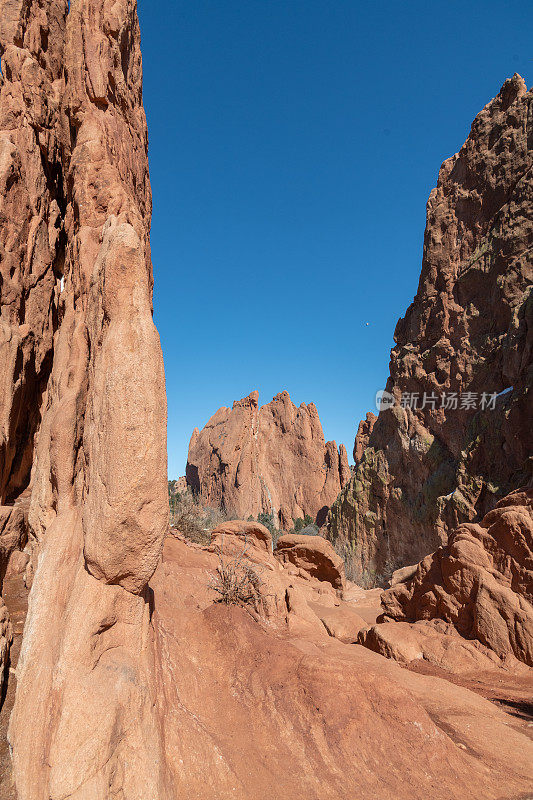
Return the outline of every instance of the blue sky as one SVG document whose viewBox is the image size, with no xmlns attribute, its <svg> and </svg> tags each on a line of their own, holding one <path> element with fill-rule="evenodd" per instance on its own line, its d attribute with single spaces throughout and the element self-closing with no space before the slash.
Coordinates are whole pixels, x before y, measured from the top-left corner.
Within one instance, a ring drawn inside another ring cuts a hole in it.
<svg viewBox="0 0 533 800">
<path fill-rule="evenodd" d="M 262 404 L 286 388 L 295 403 L 315 402 L 327 437 L 346 444 L 350 455 L 358 422 L 374 405 L 375 392 L 385 385 L 394 328 L 416 292 L 421 263 L 426 201 L 442 161 L 460 148 L 477 113 L 516 70 L 532 85 L 531 35 L 533 14 L 530 2 L 461 1 L 359 2 L 344 0 L 199 0 L 185 2 L 139 0 L 144 66 L 144 97 L 150 131 L 150 164 L 154 203 L 152 250 L 155 278 L 154 309 L 165 358 L 169 413 L 169 477 L 183 475 L 192 428 L 202 427 L 216 409 L 258 388 Z"/>
</svg>

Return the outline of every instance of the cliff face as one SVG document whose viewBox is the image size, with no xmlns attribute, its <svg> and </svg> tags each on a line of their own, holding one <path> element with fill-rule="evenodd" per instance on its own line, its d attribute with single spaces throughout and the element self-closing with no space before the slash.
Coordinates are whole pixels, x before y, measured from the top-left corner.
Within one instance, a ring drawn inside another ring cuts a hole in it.
<svg viewBox="0 0 533 800">
<path fill-rule="evenodd" d="M 150 691 L 148 633 L 149 610 L 144 589 L 159 559 L 168 517 L 166 478 L 166 405 L 162 356 L 151 313 L 152 274 L 149 244 L 151 199 L 147 160 L 147 134 L 142 98 L 140 39 L 135 0 L 74 0 L 68 8 L 67 0 L 0 0 L 0 43 L 4 76 L 0 99 L 0 362 L 4 387 L 0 400 L 0 495 L 4 562 L 13 548 L 25 546 L 30 558 L 25 581 L 33 582 L 17 677 L 16 697 L 9 733 L 18 798 L 109 797 L 119 790 L 129 797 L 164 796 L 153 762 L 159 743 Z M 0 609 L 2 643 L 7 640 L 4 612 Z M 124 759 L 131 758 L 131 769 L 123 776 Z"/>
<path fill-rule="evenodd" d="M 335 442 L 325 442 L 317 410 L 314 404 L 294 406 L 287 392 L 280 393 L 269 403 L 259 408 L 258 393 L 254 392 L 247 397 L 234 403 L 232 409 L 220 408 L 201 431 L 195 430 L 190 443 L 186 475 L 188 484 L 206 505 L 218 507 L 237 518 L 257 517 L 259 513 L 272 513 L 281 529 L 290 529 L 293 520 L 308 514 L 320 525 L 325 521 L 327 511 L 350 475 L 346 450 L 343 444 L 338 450 Z"/>
<path fill-rule="evenodd" d="M 64 15 L 58 11 L 51 20 L 37 3 L 1 2 L 0 37 L 4 77 L 0 84 L 0 373 L 2 384 L 0 395 L 0 503 L 9 506 L 28 485 L 32 463 L 34 438 L 40 419 L 41 400 L 51 369 L 54 333 L 57 327 L 57 307 L 65 250 L 64 234 L 65 190 L 61 168 L 58 89 L 62 68 Z M 47 38 L 47 49 L 43 51 L 43 37 Z"/>
<path fill-rule="evenodd" d="M 351 541 L 362 571 L 378 577 L 396 567 L 418 561 L 448 539 L 448 533 L 460 523 L 477 519 L 492 509 L 500 498 L 527 482 L 533 445 L 532 419 L 533 277 L 533 94 L 516 74 L 474 120 L 469 136 L 459 153 L 442 163 L 437 186 L 428 200 L 422 271 L 416 297 L 396 329 L 386 390 L 394 397 L 393 406 L 382 410 L 360 454 L 360 463 L 329 514 L 329 536 L 334 540 L 340 537 Z"/>
</svg>

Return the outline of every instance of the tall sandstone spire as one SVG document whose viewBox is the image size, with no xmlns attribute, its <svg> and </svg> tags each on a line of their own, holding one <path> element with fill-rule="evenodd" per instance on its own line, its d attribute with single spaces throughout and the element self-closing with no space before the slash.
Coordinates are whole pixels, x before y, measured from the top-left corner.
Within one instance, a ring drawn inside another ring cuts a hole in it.
<svg viewBox="0 0 533 800">
<path fill-rule="evenodd" d="M 15 782 L 20 800 L 123 796 L 131 798 L 166 797 L 157 765 L 160 743 L 151 687 L 149 605 L 145 588 L 159 560 L 168 514 L 166 486 L 166 404 L 162 355 L 151 311 L 152 272 L 149 242 L 151 200 L 147 156 L 147 127 L 142 102 L 142 66 L 135 0 L 71 0 L 70 10 L 66 0 L 0 0 L 0 43 L 4 76 L 0 99 L 0 292 L 0 361 L 5 388 L 0 399 L 0 496 L 6 517 L 25 493 L 34 580 L 17 675 L 17 693 L 9 731 Z"/>
<path fill-rule="evenodd" d="M 483 517 L 505 494 L 526 484 L 531 469 L 533 393 L 533 215 L 533 94 L 517 74 L 505 82 L 497 96 L 479 113 L 460 152 L 444 162 L 428 202 L 422 270 L 416 297 L 396 329 L 386 389 L 396 400 L 392 407 L 382 410 L 367 439 L 359 438 L 359 462 L 351 479 L 332 508 L 329 520 L 329 537 L 351 541 L 362 574 L 386 577 L 392 568 L 416 562 L 438 547 L 459 523 Z M 413 394 L 418 397 L 418 408 L 411 408 Z"/>
</svg>

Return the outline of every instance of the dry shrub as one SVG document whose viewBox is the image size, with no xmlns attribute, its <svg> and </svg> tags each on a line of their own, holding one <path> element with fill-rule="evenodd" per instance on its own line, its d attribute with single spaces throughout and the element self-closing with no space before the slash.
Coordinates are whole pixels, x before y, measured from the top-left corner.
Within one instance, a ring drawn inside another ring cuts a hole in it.
<svg viewBox="0 0 533 800">
<path fill-rule="evenodd" d="M 224 536 L 222 536 L 222 544 L 218 551 L 219 562 L 209 587 L 218 594 L 217 602 L 229 605 L 237 605 L 241 606 L 252 605 L 257 612 L 261 604 L 261 589 L 262 581 L 247 556 L 248 543 L 245 537 L 243 551 L 233 558 L 226 558 L 224 554 Z"/>
<path fill-rule="evenodd" d="M 170 527 L 176 529 L 187 539 L 200 545 L 209 545 L 212 530 L 225 520 L 226 516 L 218 510 L 200 505 L 189 490 L 170 496 Z"/>
</svg>

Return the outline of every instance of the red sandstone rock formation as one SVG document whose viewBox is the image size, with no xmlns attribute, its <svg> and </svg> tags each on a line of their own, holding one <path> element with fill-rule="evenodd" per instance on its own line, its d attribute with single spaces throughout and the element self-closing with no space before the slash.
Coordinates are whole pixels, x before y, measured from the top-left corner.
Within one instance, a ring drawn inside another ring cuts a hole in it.
<svg viewBox="0 0 533 800">
<path fill-rule="evenodd" d="M 161 562 L 151 583 L 154 593 L 154 621 L 158 654 L 158 702 L 165 729 L 165 759 L 174 797 L 189 796 L 212 800 L 282 797 L 286 800 L 351 800 L 355 797 L 375 797 L 381 800 L 415 799 L 462 800 L 513 798 L 528 790 L 532 749 L 525 727 L 513 726 L 506 712 L 479 696 L 440 678 L 421 676 L 352 643 L 365 622 L 360 615 L 368 594 L 348 585 L 344 601 L 323 574 L 317 576 L 311 551 L 329 547 L 320 537 L 305 537 L 310 551 L 294 562 L 277 559 L 271 552 L 269 531 L 254 523 L 231 522 L 218 528 L 209 549 L 168 537 Z M 216 604 L 206 576 L 212 576 L 218 566 L 222 535 L 226 561 L 242 552 L 246 542 L 247 566 L 257 573 L 262 601 L 256 608 Z"/>
<path fill-rule="evenodd" d="M 381 411 L 363 451 L 356 442 L 358 466 L 330 513 L 329 537 L 350 540 L 359 558 L 361 571 L 388 577 L 391 569 L 418 561 L 448 539 L 448 533 L 462 522 L 473 522 L 493 508 L 498 500 L 527 482 L 533 445 L 531 420 L 533 413 L 533 296 L 533 269 L 532 172 L 533 161 L 531 113 L 533 94 L 516 74 L 477 116 L 461 152 L 442 163 L 437 184 L 428 201 L 422 272 L 415 300 L 397 326 L 386 390 L 395 398 L 395 406 Z M 483 395 L 499 394 L 493 408 L 480 408 Z M 411 402 L 412 393 L 418 396 L 418 409 L 401 407 Z M 475 393 L 476 408 L 468 407 L 469 393 Z"/>
<path fill-rule="evenodd" d="M 151 313 L 152 278 L 149 243 L 151 197 L 147 165 L 147 132 L 142 104 L 140 38 L 134 0 L 77 0 L 69 10 L 66 0 L 42 2 L 0 1 L 0 37 L 5 79 L 1 88 L 0 147 L 2 258 L 0 360 L 6 387 L 1 399 L 0 492 L 3 504 L 14 501 L 30 482 L 29 539 L 34 575 L 27 623 L 17 673 L 17 693 L 9 731 L 15 783 L 20 800 L 122 796 L 137 798 L 166 796 L 154 762 L 160 744 L 154 715 L 149 662 L 149 610 L 144 589 L 159 560 L 168 514 L 165 441 L 166 409 L 162 356 Z"/>
<path fill-rule="evenodd" d="M 228 513 L 243 518 L 271 512 L 280 528 L 286 530 L 292 527 L 293 519 L 310 515 L 320 525 L 324 522 L 328 509 L 350 476 L 347 454 L 343 444 L 338 450 L 335 442 L 325 442 L 317 410 L 314 404 L 294 406 L 287 392 L 282 392 L 266 405 L 258 408 L 258 392 L 253 392 L 247 397 L 235 402 L 232 409 L 220 408 L 200 432 L 195 428 L 190 443 L 186 475 L 188 484 L 204 504 L 223 509 Z"/>
<path fill-rule="evenodd" d="M 366 414 L 366 419 L 360 422 L 354 445 L 353 455 L 356 466 L 362 459 L 364 452 L 368 446 L 369 440 L 377 418 L 371 411 Z"/>
<path fill-rule="evenodd" d="M 65 191 L 62 172 L 59 97 L 61 84 L 64 20 L 59 3 L 53 15 L 48 15 L 40 3 L 4 1 L 0 5 L 0 50 L 4 75 L 0 83 L 0 372 L 2 383 L 0 395 L 0 504 L 11 504 L 28 485 L 32 463 L 34 438 L 40 421 L 41 402 L 51 369 L 54 333 L 58 323 L 58 300 L 64 265 L 64 231 Z"/>
<path fill-rule="evenodd" d="M 57 90 L 61 67 L 64 19 L 59 13 L 49 20 L 46 11 L 36 3 L 7 2 L 0 2 L 0 52 L 4 77 L 0 77 L 0 372 L 2 387 L 0 394 L 0 592 L 10 556 L 15 548 L 24 546 L 26 533 L 18 501 L 29 483 L 35 436 L 39 425 L 42 401 L 51 369 L 54 332 L 57 326 L 57 305 L 64 250 L 63 232 L 64 192 L 60 162 L 59 109 Z M 11 629 L 5 607 L 0 600 L 0 672 L 2 676 L 7 663 Z"/>
<path fill-rule="evenodd" d="M 533 667 L 533 489 L 513 493 L 504 499 L 478 524 L 462 524 L 450 537 L 448 544 L 423 560 L 410 580 L 397 585 L 382 594 L 383 614 L 379 621 L 391 624 L 379 625 L 361 635 L 361 641 L 373 649 L 402 661 L 409 661 L 413 642 L 423 658 L 443 667 L 443 653 L 452 646 L 459 646 L 457 636 L 450 640 L 449 635 L 459 634 L 469 642 L 459 644 L 464 650 L 474 644 L 478 652 L 505 662 L 516 660 Z M 459 669 L 462 660 L 447 653 L 445 665 L 450 669 Z M 407 623 L 424 622 L 417 625 L 396 625 L 392 620 Z M 434 620 L 440 620 L 447 625 L 423 624 Z"/>
<path fill-rule="evenodd" d="M 0 774 L 0 795 L 19 800 L 167 800 L 189 797 L 217 800 L 282 797 L 286 800 L 351 800 L 357 796 L 449 800 L 500 800 L 526 794 L 531 784 L 531 744 L 519 726 L 510 726 L 508 714 L 472 692 L 438 679 L 416 675 L 352 642 L 373 613 L 367 594 L 346 582 L 330 546 L 319 537 L 283 544 L 272 554 L 270 532 L 255 523 L 234 522 L 216 530 L 209 549 L 168 537 L 160 559 L 168 513 L 165 444 L 165 397 L 161 352 L 151 316 L 150 201 L 139 33 L 135 0 L 73 0 L 0 0 L 0 42 L 5 78 L 0 89 L 0 324 L 0 361 L 6 381 L 0 403 L 0 577 L 5 586 L 24 574 L 31 591 L 20 657 L 16 666 L 16 694 L 9 730 L 13 777 Z M 345 454 L 324 443 L 314 406 L 296 410 L 284 394 L 265 409 L 265 431 L 274 438 L 267 462 L 274 471 L 282 432 L 292 429 L 303 448 L 288 452 L 313 464 L 314 503 L 325 502 L 345 471 Z M 256 607 L 223 607 L 210 587 L 222 554 L 242 553 L 243 546 L 262 601 Z M 3 676 L 12 627 L 0 602 L 0 672 Z M 280 491 L 295 491 L 299 515 L 307 511 L 307 495 L 284 478 Z M 254 418 L 252 401 L 235 406 L 240 415 Z M 243 459 L 239 480 L 253 461 Z M 12 616 L 20 625 L 23 602 Z M 0 746 L 0 765 L 11 756 Z"/>
<path fill-rule="evenodd" d="M 321 581 L 327 581 L 338 591 L 342 593 L 345 587 L 345 578 L 344 565 L 342 559 L 334 550 L 330 543 L 324 537 L 290 534 L 278 538 L 275 555 L 284 563 L 290 563 L 314 576 Z"/>
</svg>

